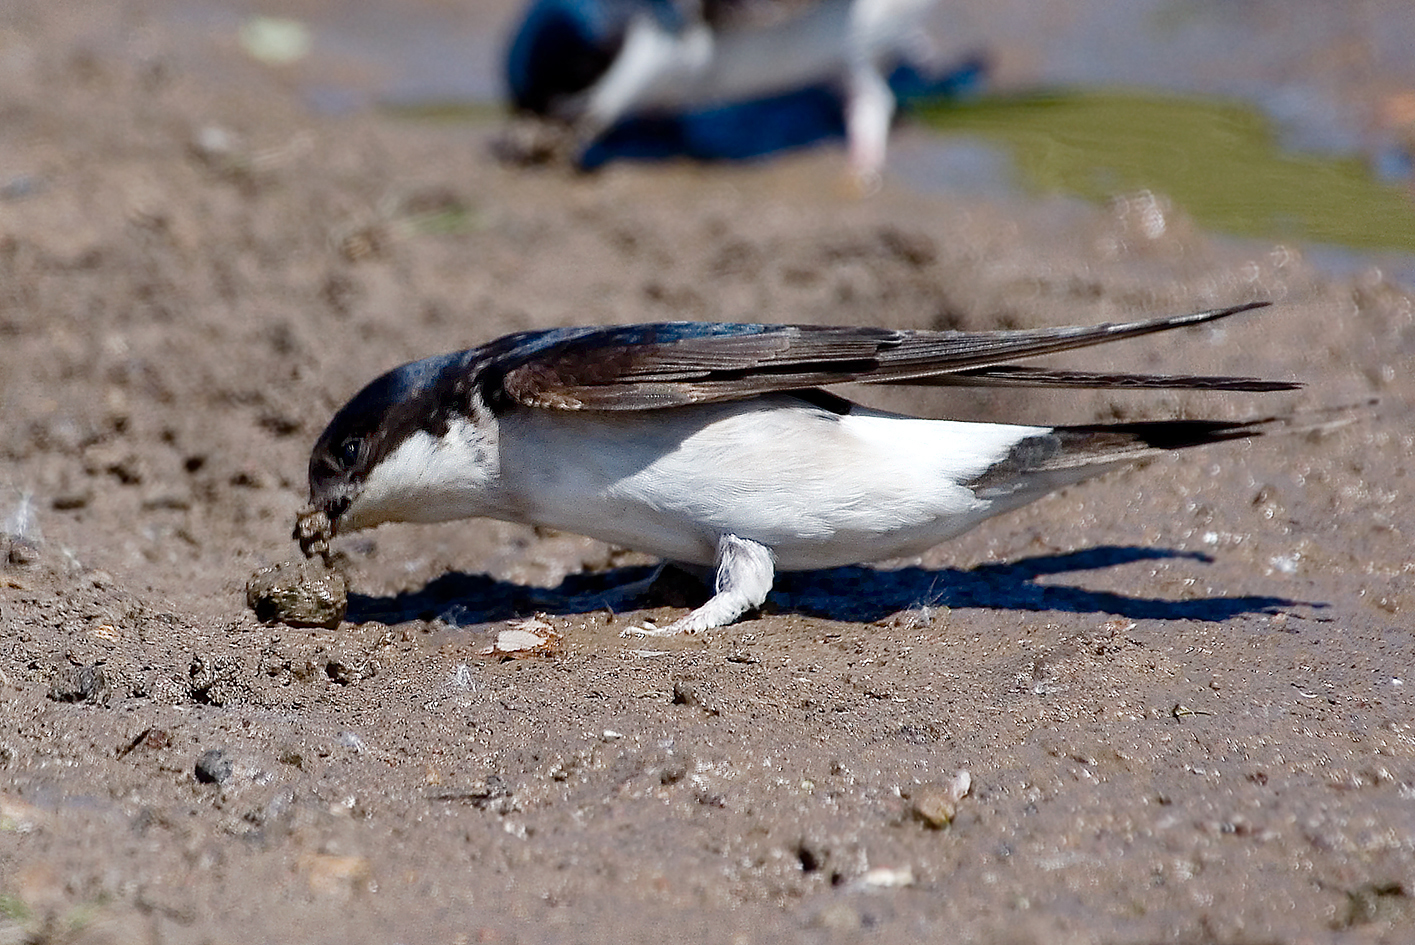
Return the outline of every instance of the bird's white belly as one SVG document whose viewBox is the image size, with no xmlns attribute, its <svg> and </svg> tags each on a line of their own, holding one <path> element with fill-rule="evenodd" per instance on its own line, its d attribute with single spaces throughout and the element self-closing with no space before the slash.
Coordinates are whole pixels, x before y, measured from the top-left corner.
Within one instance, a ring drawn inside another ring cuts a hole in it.
<svg viewBox="0 0 1415 945">
<path fill-rule="evenodd" d="M 829 567 L 916 553 L 964 531 L 998 510 L 963 484 L 1005 457 L 1013 443 L 1046 429 L 908 418 L 856 408 L 845 417 L 807 406 L 795 397 L 772 397 L 744 402 L 626 413 L 570 413 L 538 410 L 514 411 L 501 419 L 501 517 L 532 521 L 689 563 L 711 564 L 720 535 L 731 534 L 771 547 L 782 570 Z"/>
</svg>

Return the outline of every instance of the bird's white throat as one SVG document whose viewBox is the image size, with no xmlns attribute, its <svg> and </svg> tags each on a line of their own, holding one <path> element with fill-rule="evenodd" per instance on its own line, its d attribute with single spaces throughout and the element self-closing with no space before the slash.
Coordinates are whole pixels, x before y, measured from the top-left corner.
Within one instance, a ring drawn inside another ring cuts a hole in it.
<svg viewBox="0 0 1415 945">
<path fill-rule="evenodd" d="M 411 434 L 370 470 L 366 480 L 341 520 L 343 530 L 355 530 L 393 521 L 426 523 L 449 521 L 495 513 L 488 500 L 494 492 L 500 469 L 500 452 L 496 423 L 455 417 L 441 437 L 422 429 Z"/>
</svg>

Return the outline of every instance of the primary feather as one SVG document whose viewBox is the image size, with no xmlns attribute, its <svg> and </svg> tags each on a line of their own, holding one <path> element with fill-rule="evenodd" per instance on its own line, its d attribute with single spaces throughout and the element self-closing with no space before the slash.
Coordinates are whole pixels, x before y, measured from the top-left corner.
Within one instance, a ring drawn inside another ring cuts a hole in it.
<svg viewBox="0 0 1415 945">
<path fill-rule="evenodd" d="M 641 410 L 673 405 L 734 400 L 769 393 L 845 383 L 1087 387 L 1176 387 L 1237 390 L 1289 390 L 1294 384 L 1235 377 L 1167 377 L 1160 375 L 1109 375 L 1035 371 L 1002 365 L 1009 360 L 1030 358 L 1214 321 L 1269 304 L 1257 302 L 1210 311 L 1132 322 L 1094 326 L 982 332 L 906 330 L 804 325 L 769 325 L 684 322 L 588 329 L 567 329 L 518 338 L 513 350 L 528 342 L 526 352 L 507 356 L 502 386 L 509 398 L 527 406 L 561 409 Z"/>
</svg>

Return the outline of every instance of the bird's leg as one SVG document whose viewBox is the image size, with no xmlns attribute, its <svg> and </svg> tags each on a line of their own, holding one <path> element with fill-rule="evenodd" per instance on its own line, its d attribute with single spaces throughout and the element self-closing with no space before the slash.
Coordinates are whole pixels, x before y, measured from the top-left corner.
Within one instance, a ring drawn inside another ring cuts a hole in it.
<svg viewBox="0 0 1415 945">
<path fill-rule="evenodd" d="M 895 98 L 886 80 L 874 63 L 856 65 L 852 70 L 847 83 L 846 124 L 850 166 L 857 185 L 863 193 L 871 193 L 878 188 L 886 156 L 888 135 L 895 108 Z"/>
<path fill-rule="evenodd" d="M 708 602 L 666 627 L 649 629 L 636 627 L 627 628 L 622 635 L 651 636 L 666 636 L 697 632 L 726 625 L 764 602 L 773 584 L 774 572 L 774 557 L 769 547 L 728 533 L 719 539 L 716 556 L 715 594 Z"/>
<path fill-rule="evenodd" d="M 641 14 L 631 21 L 622 49 L 608 71 L 572 105 L 578 134 L 587 140 L 592 140 L 678 83 L 688 80 L 705 70 L 711 60 L 713 43 L 711 31 L 702 22 L 691 22 L 678 29 L 670 29 L 652 15 Z"/>
</svg>

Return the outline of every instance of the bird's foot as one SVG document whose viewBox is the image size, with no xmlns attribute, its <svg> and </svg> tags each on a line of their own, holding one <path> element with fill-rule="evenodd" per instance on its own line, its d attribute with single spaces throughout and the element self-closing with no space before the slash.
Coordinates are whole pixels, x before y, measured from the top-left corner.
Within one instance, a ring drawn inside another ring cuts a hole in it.
<svg viewBox="0 0 1415 945">
<path fill-rule="evenodd" d="M 663 637 L 695 633 L 729 624 L 750 610 L 761 605 L 770 589 L 774 574 L 773 554 L 765 545 L 731 535 L 725 535 L 718 539 L 716 593 L 705 604 L 664 628 L 630 627 L 621 632 L 621 636 Z"/>
<path fill-rule="evenodd" d="M 709 605 L 705 605 L 664 627 L 633 625 L 621 631 L 620 636 L 638 638 L 656 637 L 660 638 L 673 636 L 694 634 L 731 622 L 739 613 L 721 620 L 716 612 L 704 613 L 713 602 L 709 600 Z"/>
</svg>

